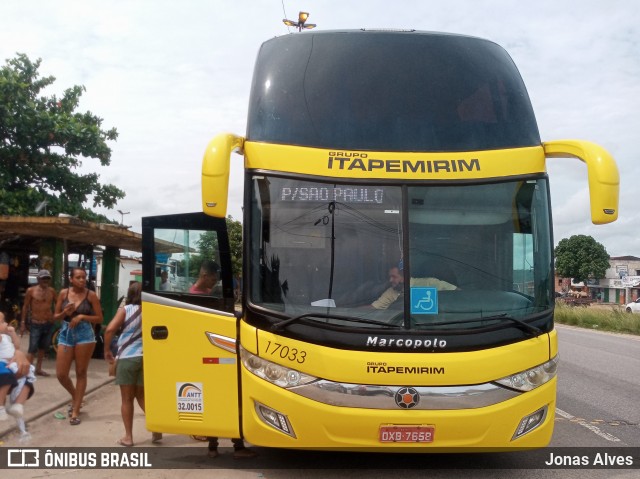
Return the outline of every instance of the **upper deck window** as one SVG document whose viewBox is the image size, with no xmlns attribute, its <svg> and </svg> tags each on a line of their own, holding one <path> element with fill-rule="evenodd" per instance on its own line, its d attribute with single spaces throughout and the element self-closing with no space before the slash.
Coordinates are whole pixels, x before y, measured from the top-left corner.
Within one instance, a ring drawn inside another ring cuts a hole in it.
<svg viewBox="0 0 640 479">
<path fill-rule="evenodd" d="M 263 44 L 257 59 L 251 94 L 247 140 L 325 148 L 388 151 L 468 151 L 533 146 L 540 145 L 538 129 L 525 87 L 513 62 L 505 50 L 495 43 L 471 37 L 425 33 L 352 31 L 306 33 L 276 38 Z"/>
</svg>

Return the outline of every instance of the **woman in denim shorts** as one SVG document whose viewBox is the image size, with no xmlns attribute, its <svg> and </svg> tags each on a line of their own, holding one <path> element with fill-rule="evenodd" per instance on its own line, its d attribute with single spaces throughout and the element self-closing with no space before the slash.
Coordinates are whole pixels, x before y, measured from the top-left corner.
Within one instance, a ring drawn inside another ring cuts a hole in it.
<svg viewBox="0 0 640 479">
<path fill-rule="evenodd" d="M 80 424 L 79 412 L 87 386 L 87 372 L 89 363 L 95 348 L 96 341 L 93 328 L 95 324 L 102 324 L 103 316 L 99 300 L 96 294 L 86 287 L 86 271 L 81 268 L 74 268 L 71 273 L 70 280 L 70 287 L 61 291 L 57 299 L 54 320 L 63 319 L 62 325 L 58 338 L 58 346 L 56 362 L 56 372 L 59 382 L 71 395 L 71 403 L 68 410 L 71 426 Z M 71 364 L 75 359 L 76 384 L 74 385 L 69 375 Z"/>
</svg>

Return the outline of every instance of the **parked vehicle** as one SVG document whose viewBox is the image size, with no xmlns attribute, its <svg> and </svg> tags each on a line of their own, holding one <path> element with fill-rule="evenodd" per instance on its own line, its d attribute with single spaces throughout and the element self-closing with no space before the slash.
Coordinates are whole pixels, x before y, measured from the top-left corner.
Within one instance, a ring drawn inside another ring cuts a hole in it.
<svg viewBox="0 0 640 479">
<path fill-rule="evenodd" d="M 631 313 L 640 313 L 640 298 L 639 298 L 634 301 L 627 304 L 626 304 L 625 308 L 626 312 Z"/>
</svg>

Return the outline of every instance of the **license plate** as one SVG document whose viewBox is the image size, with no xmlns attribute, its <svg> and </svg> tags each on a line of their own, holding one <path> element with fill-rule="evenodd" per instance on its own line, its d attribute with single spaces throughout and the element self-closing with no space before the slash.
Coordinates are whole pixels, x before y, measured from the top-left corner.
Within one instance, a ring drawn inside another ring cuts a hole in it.
<svg viewBox="0 0 640 479">
<path fill-rule="evenodd" d="M 383 443 L 431 443 L 434 439 L 435 427 L 428 425 L 405 426 L 395 425 L 386 425 L 380 426 L 379 435 L 379 441 Z"/>
</svg>

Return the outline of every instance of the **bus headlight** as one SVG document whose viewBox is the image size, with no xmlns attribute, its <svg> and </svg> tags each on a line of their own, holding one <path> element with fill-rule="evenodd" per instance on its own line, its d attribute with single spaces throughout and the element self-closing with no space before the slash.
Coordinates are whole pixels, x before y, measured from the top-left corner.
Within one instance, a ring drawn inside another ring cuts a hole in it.
<svg viewBox="0 0 640 479">
<path fill-rule="evenodd" d="M 247 370 L 259 377 L 273 384 L 283 388 L 288 388 L 308 384 L 317 380 L 317 377 L 305 374 L 301 372 L 266 360 L 255 355 L 240 347 L 240 354 L 242 363 Z"/>
<path fill-rule="evenodd" d="M 532 390 L 544 384 L 554 378 L 557 372 L 558 356 L 542 364 L 535 367 L 500 379 L 495 382 L 501 385 L 524 392 Z"/>
</svg>

